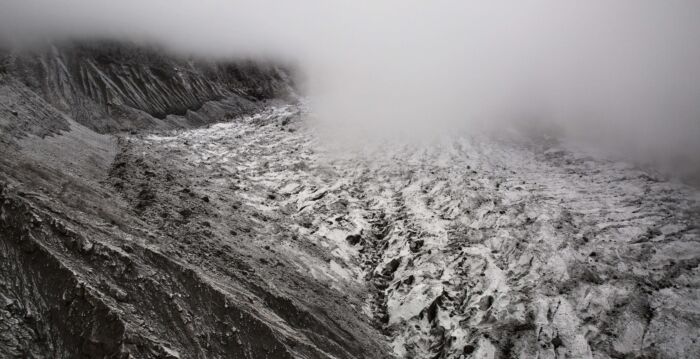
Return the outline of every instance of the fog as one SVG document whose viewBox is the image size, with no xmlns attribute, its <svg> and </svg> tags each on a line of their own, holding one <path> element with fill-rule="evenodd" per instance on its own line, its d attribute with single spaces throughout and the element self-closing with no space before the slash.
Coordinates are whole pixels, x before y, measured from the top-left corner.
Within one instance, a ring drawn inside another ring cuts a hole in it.
<svg viewBox="0 0 700 359">
<path fill-rule="evenodd" d="M 153 0 L 148 1 L 4 0 L 0 4 L 0 36 L 18 46 L 53 38 L 104 36 L 159 42 L 179 51 L 217 57 L 235 56 L 277 58 L 299 63 L 304 75 L 304 87 L 314 107 L 321 126 L 352 137 L 395 135 L 418 137 L 462 130 L 529 127 L 556 132 L 635 161 L 647 162 L 685 172 L 700 172 L 700 42 L 700 2 L 694 0 L 522 0 L 345 1 L 299 0 L 295 1 Z"/>
</svg>

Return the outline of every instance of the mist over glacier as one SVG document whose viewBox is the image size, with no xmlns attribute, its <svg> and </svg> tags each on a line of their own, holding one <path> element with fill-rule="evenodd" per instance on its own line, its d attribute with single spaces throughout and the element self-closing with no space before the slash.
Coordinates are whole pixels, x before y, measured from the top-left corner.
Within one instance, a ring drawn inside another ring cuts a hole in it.
<svg viewBox="0 0 700 359">
<path fill-rule="evenodd" d="M 25 46 L 42 42 L 45 38 L 112 37 L 159 43 L 183 53 L 217 57 L 237 56 L 278 58 L 297 63 L 304 74 L 304 84 L 321 125 L 334 134 L 352 138 L 397 134 L 416 137 L 477 128 L 496 129 L 537 124 L 538 128 L 551 129 L 636 161 L 656 163 L 690 172 L 700 169 L 700 140 L 700 23 L 696 18 L 700 4 L 691 0 L 654 1 L 650 0 L 578 1 L 535 0 L 515 1 L 328 1 L 307 0 L 291 2 L 259 1 L 141 1 L 9 0 L 0 5 L 0 33 L 6 42 Z"/>
</svg>

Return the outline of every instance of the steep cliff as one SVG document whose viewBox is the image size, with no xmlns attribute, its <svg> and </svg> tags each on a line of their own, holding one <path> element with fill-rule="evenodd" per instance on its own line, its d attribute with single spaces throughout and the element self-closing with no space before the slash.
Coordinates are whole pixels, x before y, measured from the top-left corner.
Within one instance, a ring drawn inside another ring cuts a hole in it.
<svg viewBox="0 0 700 359">
<path fill-rule="evenodd" d="M 241 60 L 236 62 L 215 62 L 196 59 L 190 59 L 151 48 L 121 43 L 104 41 L 88 43 L 71 43 L 52 45 L 30 51 L 15 52 L 4 58 L 2 68 L 54 106 L 85 126 L 101 133 L 128 130 L 136 128 L 174 128 L 186 125 L 199 125 L 211 121 L 192 114 L 211 101 L 225 101 L 232 116 L 251 111 L 255 106 L 255 102 L 276 98 L 288 98 L 293 91 L 293 82 L 288 70 L 271 63 L 267 64 Z M 172 115 L 185 117 L 187 121 L 181 122 Z"/>
</svg>

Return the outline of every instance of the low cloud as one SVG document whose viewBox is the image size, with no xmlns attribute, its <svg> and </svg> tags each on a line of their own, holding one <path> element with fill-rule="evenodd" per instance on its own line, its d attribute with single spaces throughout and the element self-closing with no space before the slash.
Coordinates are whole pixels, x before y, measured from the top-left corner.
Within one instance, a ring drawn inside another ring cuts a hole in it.
<svg viewBox="0 0 700 359">
<path fill-rule="evenodd" d="M 402 133 L 415 136 L 481 127 L 496 129 L 506 126 L 536 123 L 558 128 L 567 135 L 638 161 L 688 166 L 700 173 L 700 100 L 700 22 L 700 3 L 694 0 L 588 0 L 451 1 L 445 0 L 323 1 L 319 0 L 279 1 L 240 1 L 206 0 L 197 1 L 5 0 L 0 6 L 0 33 L 7 41 L 23 44 L 59 37 L 107 36 L 159 42 L 180 51 L 210 56 L 254 56 L 280 58 L 299 63 L 306 75 L 306 88 L 324 126 L 354 135 Z"/>
</svg>

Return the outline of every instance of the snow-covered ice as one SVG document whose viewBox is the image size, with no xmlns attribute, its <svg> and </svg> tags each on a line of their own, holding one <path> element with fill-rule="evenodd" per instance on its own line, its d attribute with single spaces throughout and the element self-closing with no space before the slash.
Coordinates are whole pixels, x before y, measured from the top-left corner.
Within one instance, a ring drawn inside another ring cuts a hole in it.
<svg viewBox="0 0 700 359">
<path fill-rule="evenodd" d="M 160 151 L 169 151 L 180 159 L 187 170 L 219 173 L 221 180 L 201 184 L 212 196 L 230 191 L 228 176 L 236 176 L 236 190 L 244 205 L 268 214 L 297 233 L 300 241 L 280 243 L 280 253 L 296 264 L 296 269 L 336 289 L 366 296 L 366 307 L 357 309 L 359 315 L 368 315 L 387 336 L 396 356 L 409 358 L 511 357 L 556 358 L 596 358 L 646 356 L 672 357 L 673 353 L 700 357 L 700 276 L 697 268 L 700 261 L 698 191 L 683 185 L 662 181 L 635 167 L 583 154 L 556 144 L 543 144 L 529 139 L 500 139 L 479 135 L 455 135 L 427 143 L 390 143 L 365 147 L 360 151 L 338 151 L 327 146 L 304 120 L 305 112 L 291 105 L 209 127 L 138 139 Z"/>
</svg>

